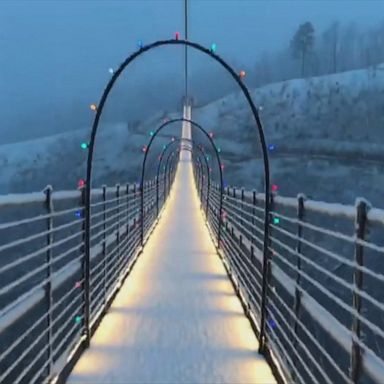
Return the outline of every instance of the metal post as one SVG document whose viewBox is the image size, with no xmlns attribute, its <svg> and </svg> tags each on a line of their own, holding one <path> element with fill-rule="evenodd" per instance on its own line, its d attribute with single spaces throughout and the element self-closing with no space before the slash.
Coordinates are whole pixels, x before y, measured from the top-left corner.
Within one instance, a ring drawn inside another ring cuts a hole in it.
<svg viewBox="0 0 384 384">
<path fill-rule="evenodd" d="M 129 186 L 130 188 L 129 184 L 126 184 L 126 234 L 127 238 L 129 234 Z"/>
<path fill-rule="evenodd" d="M 297 344 L 298 330 L 298 318 L 300 310 L 301 304 L 301 292 L 300 288 L 301 280 L 301 262 L 302 244 L 303 230 L 303 226 L 300 222 L 304 219 L 305 209 L 304 202 L 306 197 L 300 193 L 297 197 L 298 204 L 297 209 L 297 217 L 298 221 L 297 232 L 297 241 L 296 250 L 297 256 L 296 265 L 297 271 L 296 275 L 295 294 L 293 306 L 295 316 L 293 320 L 293 339 L 292 343 L 293 345 L 293 349 L 296 349 Z M 293 356 L 294 365 L 296 366 L 297 362 L 296 360 L 296 356 Z M 294 376 L 295 372 L 292 372 Z"/>
<path fill-rule="evenodd" d="M 244 187 L 242 187 L 241 190 L 241 226 L 244 226 L 244 218 L 243 220 L 244 216 Z"/>
<path fill-rule="evenodd" d="M 137 190 L 136 192 L 137 187 L 135 182 L 133 185 L 133 192 L 132 190 L 133 196 L 132 194 L 133 198 L 132 201 L 133 211 L 134 225 L 133 230 L 135 233 L 136 225 L 136 206 L 135 208 L 136 202 L 136 196 Z"/>
<path fill-rule="evenodd" d="M 252 226 L 256 226 L 256 217 L 255 219 L 256 214 L 256 210 L 255 208 L 257 204 L 257 194 L 256 190 L 253 190 L 252 193 L 252 206 L 253 204 L 252 211 L 252 218 L 251 223 L 252 221 Z M 252 244 L 255 244 L 255 240 L 252 236 Z M 256 233 L 255 234 L 256 236 Z"/>
<path fill-rule="evenodd" d="M 361 337 L 361 330 L 360 321 L 357 315 L 361 314 L 361 297 L 358 291 L 361 291 L 363 287 L 363 273 L 359 267 L 364 266 L 364 246 L 356 242 L 354 256 L 356 265 L 354 273 L 353 307 L 356 314 L 353 318 L 352 323 L 352 331 L 358 341 Z M 358 199 L 356 203 L 356 211 L 355 230 L 356 238 L 360 240 L 364 240 L 366 235 L 367 217 L 368 205 L 363 199 Z M 358 343 L 352 338 L 352 346 L 350 362 L 350 377 L 353 383 L 358 383 L 361 372 L 361 356 L 362 352 Z"/>
<path fill-rule="evenodd" d="M 156 215 L 158 219 L 159 216 L 159 183 L 158 176 L 156 176 Z"/>
<path fill-rule="evenodd" d="M 206 216 L 208 220 L 209 210 L 209 199 L 211 186 L 210 183 L 211 175 L 208 173 L 207 177 L 208 177 L 207 184 L 207 188 L 206 205 Z M 210 172 L 210 168 L 208 168 L 208 172 L 209 172 Z"/>
<path fill-rule="evenodd" d="M 102 187 L 103 211 L 103 278 L 104 300 L 104 310 L 106 306 L 107 290 L 107 285 L 106 278 L 107 270 L 106 272 L 107 267 L 107 263 L 106 256 L 107 258 L 106 229 L 107 231 L 106 225 L 106 221 L 107 217 L 106 212 L 106 204 L 107 188 L 104 184 Z"/>
<path fill-rule="evenodd" d="M 144 209 L 145 191 L 144 193 L 145 187 L 144 188 L 145 183 L 144 180 L 143 180 L 139 187 L 140 189 L 140 197 L 141 195 L 140 202 L 141 200 L 140 207 L 140 232 L 141 244 L 143 247 L 144 243 Z M 135 196 L 136 198 L 136 194 L 135 192 Z"/>
<path fill-rule="evenodd" d="M 116 187 L 116 196 L 117 206 L 116 204 L 117 210 L 117 231 L 116 235 L 117 247 L 117 258 L 116 269 L 117 271 L 120 266 L 121 258 L 120 239 L 120 184 L 117 184 Z"/>
<path fill-rule="evenodd" d="M 261 312 L 260 326 L 259 343 L 259 352 L 262 353 L 265 351 L 266 345 L 266 334 L 267 312 L 268 291 L 270 279 L 271 245 L 271 223 L 273 219 L 274 203 L 274 194 L 271 193 L 270 196 L 269 206 L 268 225 L 268 231 L 269 235 L 267 245 L 267 249 L 264 249 L 264 254 L 267 257 L 263 258 L 262 275 L 262 288 L 260 312 Z M 265 201 L 266 206 L 269 201 Z"/>
<path fill-rule="evenodd" d="M 46 222 L 48 231 L 47 238 L 47 245 L 48 249 L 46 255 L 46 264 L 47 282 L 45 286 L 45 293 L 47 304 L 47 323 L 48 335 L 47 339 L 48 347 L 48 356 L 49 366 L 48 364 L 49 376 L 50 376 L 52 372 L 53 361 L 52 344 L 52 307 L 53 303 L 52 288 L 52 258 L 53 254 L 52 250 L 53 238 L 53 220 L 52 215 L 54 208 L 53 209 L 52 192 L 52 186 L 47 186 L 45 190 L 46 199 L 45 203 L 46 209 L 49 215 Z"/>
<path fill-rule="evenodd" d="M 83 235 L 83 242 L 84 246 L 82 252 L 84 252 L 84 256 L 82 266 L 83 290 L 84 302 L 83 336 L 85 336 L 85 346 L 89 348 L 90 342 L 91 331 L 90 326 L 90 308 L 91 304 L 90 297 L 90 267 L 91 227 L 91 192 L 87 193 L 87 189 L 83 187 L 81 189 L 81 205 L 84 209 L 86 219 L 83 223 L 82 227 Z"/>
</svg>

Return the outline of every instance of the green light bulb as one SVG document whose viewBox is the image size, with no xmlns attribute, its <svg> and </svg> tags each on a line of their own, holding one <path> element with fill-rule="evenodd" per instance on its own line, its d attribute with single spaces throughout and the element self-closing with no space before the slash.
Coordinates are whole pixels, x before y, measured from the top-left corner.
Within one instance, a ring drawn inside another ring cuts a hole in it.
<svg viewBox="0 0 384 384">
<path fill-rule="evenodd" d="M 78 314 L 75 318 L 75 322 L 76 324 L 80 324 L 81 320 L 81 316 L 79 315 Z"/>
<path fill-rule="evenodd" d="M 211 46 L 211 50 L 212 52 L 216 52 L 217 48 L 217 44 L 216 43 L 212 43 Z"/>
<path fill-rule="evenodd" d="M 82 143 L 81 144 L 81 148 L 83 149 L 87 149 L 88 148 L 88 144 L 84 142 Z"/>
<path fill-rule="evenodd" d="M 280 218 L 275 217 L 273 220 L 274 225 L 275 224 L 279 224 L 280 222 Z"/>
</svg>

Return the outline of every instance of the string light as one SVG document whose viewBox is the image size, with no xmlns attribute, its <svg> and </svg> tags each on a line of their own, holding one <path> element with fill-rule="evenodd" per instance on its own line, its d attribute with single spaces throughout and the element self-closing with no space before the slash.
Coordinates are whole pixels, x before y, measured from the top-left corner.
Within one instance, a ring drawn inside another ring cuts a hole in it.
<svg viewBox="0 0 384 384">
<path fill-rule="evenodd" d="M 221 168 L 223 171 L 225 167 L 224 164 L 221 164 Z"/>
<path fill-rule="evenodd" d="M 78 280 L 75 284 L 75 288 L 80 288 L 81 286 L 81 282 L 79 281 Z"/>
<path fill-rule="evenodd" d="M 276 149 L 276 146 L 273 144 L 272 144 L 268 145 L 269 152 L 270 151 L 272 151 Z"/>
<path fill-rule="evenodd" d="M 271 190 L 275 192 L 278 191 L 279 187 L 277 186 L 279 185 L 273 184 L 271 188 L 273 189 Z"/>
<path fill-rule="evenodd" d="M 221 148 L 217 148 L 218 153 L 220 153 L 221 152 Z"/>
<path fill-rule="evenodd" d="M 154 135 L 154 131 L 150 131 L 150 136 L 153 136 Z"/>
<path fill-rule="evenodd" d="M 212 139 L 214 135 L 214 133 L 212 132 L 210 132 L 209 135 Z"/>
<path fill-rule="evenodd" d="M 137 46 L 140 50 L 141 49 L 143 48 L 143 44 L 142 40 L 138 40 L 137 42 Z"/>
<path fill-rule="evenodd" d="M 147 150 L 147 146 L 145 146 L 147 145 L 143 146 L 142 151 L 144 154 Z"/>
<path fill-rule="evenodd" d="M 172 142 L 176 141 L 175 140 L 175 137 L 172 137 Z"/>
<path fill-rule="evenodd" d="M 180 34 L 181 33 L 177 32 L 175 34 L 175 39 L 178 40 L 179 40 L 180 36 Z"/>
<path fill-rule="evenodd" d="M 81 218 L 82 216 L 82 215 L 81 211 L 77 211 L 76 210 L 75 215 L 77 218 Z"/>
<path fill-rule="evenodd" d="M 269 319 L 268 321 L 268 325 L 269 324 L 271 328 L 274 328 L 272 329 L 276 328 L 277 324 L 276 323 L 273 319 Z"/>
<path fill-rule="evenodd" d="M 85 186 L 86 182 L 84 179 L 80 179 L 78 182 L 78 188 L 83 188 Z"/>
<path fill-rule="evenodd" d="M 80 324 L 81 320 L 81 316 L 80 315 L 76 315 L 78 316 L 75 316 L 75 322 L 76 324 Z"/>
<path fill-rule="evenodd" d="M 109 68 L 108 70 L 110 74 L 114 74 L 114 69 L 113 68 Z"/>
<path fill-rule="evenodd" d="M 240 78 L 244 78 L 246 75 L 246 73 L 243 69 L 242 72 L 241 70 L 239 74 Z"/>
<path fill-rule="evenodd" d="M 97 109 L 97 108 L 96 104 L 92 104 L 91 103 L 90 108 L 92 111 L 96 111 Z"/>
<path fill-rule="evenodd" d="M 276 217 L 274 218 L 273 219 L 273 223 L 275 224 L 279 224 L 280 222 L 280 218 Z"/>
<path fill-rule="evenodd" d="M 81 143 L 80 147 L 85 150 L 86 149 L 89 147 L 88 143 L 82 142 L 84 143 Z"/>
<path fill-rule="evenodd" d="M 212 43 L 211 46 L 210 51 L 211 49 L 211 52 L 215 53 L 217 49 L 217 44 L 216 43 Z"/>
</svg>

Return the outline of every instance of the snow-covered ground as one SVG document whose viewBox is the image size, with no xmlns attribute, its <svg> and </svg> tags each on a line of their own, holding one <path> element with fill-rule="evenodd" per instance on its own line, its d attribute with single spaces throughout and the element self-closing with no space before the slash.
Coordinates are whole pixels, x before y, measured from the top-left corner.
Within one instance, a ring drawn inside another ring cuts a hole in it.
<svg viewBox="0 0 384 384">
<path fill-rule="evenodd" d="M 275 382 L 270 369 L 263 357 L 257 353 L 258 344 L 255 336 L 217 254 L 204 221 L 195 187 L 190 162 L 181 162 L 169 200 L 161 219 L 161 224 L 154 231 L 132 271 L 92 339 L 90 348 L 82 355 L 67 383 L 104 383 L 248 383 L 271 384 Z"/>
<path fill-rule="evenodd" d="M 278 185 L 282 195 L 291 196 L 303 192 L 315 199 L 353 204 L 356 196 L 364 196 L 376 206 L 384 207 L 381 196 L 384 185 L 384 112 L 384 65 L 374 69 L 358 70 L 315 78 L 293 80 L 269 85 L 253 90 L 252 95 L 259 108 L 268 143 L 276 146 L 270 153 L 272 176 L 272 182 Z M 86 152 L 80 150 L 79 144 L 87 139 L 90 132 L 89 128 L 31 141 L 0 146 L 0 164 L 2 168 L 0 179 L 0 193 L 42 190 L 49 182 L 57 189 L 72 189 L 80 177 L 84 177 Z M 259 189 L 263 187 L 260 151 L 253 121 L 243 97 L 240 93 L 234 93 L 207 105 L 194 110 L 193 119 L 209 131 L 214 131 L 214 138 L 222 149 L 221 154 L 225 167 L 225 180 L 227 184 Z M 142 158 L 142 146 L 148 142 L 149 132 L 160 125 L 165 113 L 160 113 L 130 128 L 125 122 L 105 122 L 100 132 L 95 159 L 95 184 L 137 181 Z M 156 155 L 169 137 L 156 142 Z M 178 111 L 172 116 L 181 116 Z M 157 161 L 155 155 L 151 162 Z M 195 139 L 201 140 L 198 134 Z"/>
<path fill-rule="evenodd" d="M 278 185 L 282 195 L 293 196 L 301 192 L 320 200 L 353 204 L 356 196 L 365 196 L 375 205 L 383 207 L 382 194 L 384 186 L 384 65 L 374 69 L 358 70 L 315 78 L 293 80 L 269 85 L 253 90 L 252 96 L 259 109 L 268 144 L 275 144 L 275 148 L 270 154 L 272 182 Z M 241 187 L 261 189 L 263 178 L 259 144 L 254 123 L 248 107 L 242 94 L 236 93 L 194 110 L 194 119 L 214 133 L 215 138 L 222 150 L 221 154 L 225 165 L 225 178 L 227 183 Z M 259 156 L 255 160 L 255 152 Z"/>
</svg>

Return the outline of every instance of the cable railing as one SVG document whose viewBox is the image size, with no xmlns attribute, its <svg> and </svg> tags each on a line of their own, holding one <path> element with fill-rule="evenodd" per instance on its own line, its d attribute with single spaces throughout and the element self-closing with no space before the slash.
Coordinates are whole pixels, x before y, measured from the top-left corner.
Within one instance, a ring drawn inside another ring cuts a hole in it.
<svg viewBox="0 0 384 384">
<path fill-rule="evenodd" d="M 233 188 L 226 188 L 223 198 L 223 213 L 219 215 L 220 186 L 212 182 L 208 196 L 207 177 L 195 166 L 194 172 L 196 185 L 212 236 L 216 239 L 220 221 L 222 230 L 219 252 L 256 333 L 260 335 L 261 327 L 265 327 L 264 353 L 276 372 L 285 382 L 312 383 L 381 383 L 384 376 L 384 266 L 383 262 L 384 244 L 384 210 L 373 208 L 365 199 L 357 199 L 355 206 L 327 203 L 306 199 L 304 195 L 293 198 L 282 197 L 273 192 L 271 199 L 271 211 L 269 221 L 270 233 L 267 276 L 262 276 L 263 256 L 264 194 Z M 262 292 L 263 283 L 267 286 L 265 324 L 261 324 Z"/>
<path fill-rule="evenodd" d="M 140 186 L 135 184 L 117 185 L 92 190 L 91 216 L 90 301 L 89 308 L 85 307 L 84 262 L 85 255 L 84 198 L 84 187 L 74 191 L 54 191 L 49 185 L 43 192 L 0 196 L 0 383 L 40 383 L 64 379 L 85 346 L 84 316 L 88 310 L 92 335 L 142 249 L 141 234 L 141 223 L 143 219 L 144 234 L 146 242 L 168 196 L 177 167 L 170 167 L 167 177 L 161 174 L 158 180 L 146 181 L 143 186 L 144 214 L 142 218 L 140 209 L 141 195 Z"/>
</svg>

